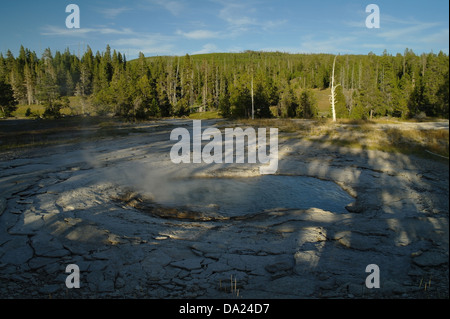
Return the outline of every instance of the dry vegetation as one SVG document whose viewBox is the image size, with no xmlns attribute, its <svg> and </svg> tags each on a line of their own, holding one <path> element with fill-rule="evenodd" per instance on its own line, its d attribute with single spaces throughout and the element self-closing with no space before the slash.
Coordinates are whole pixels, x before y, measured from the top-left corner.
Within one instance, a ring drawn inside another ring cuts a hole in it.
<svg viewBox="0 0 450 319">
<path fill-rule="evenodd" d="M 422 129 L 399 122 L 385 119 L 368 121 L 356 120 L 340 120 L 334 124 L 330 119 L 309 120 L 291 119 L 261 119 L 249 120 L 227 120 L 219 124 L 221 128 L 240 126 L 263 127 L 267 128 L 276 127 L 282 134 L 279 138 L 298 139 L 306 139 L 320 143 L 326 143 L 341 146 L 417 155 L 423 157 L 443 161 L 448 161 L 449 153 L 449 129 Z M 133 132 L 139 133 L 143 130 L 135 128 L 133 123 L 125 123 L 117 119 L 94 117 L 71 117 L 66 119 L 54 120 L 37 120 L 15 125 L 0 125 L 0 150 L 6 150 L 21 147 L 32 147 L 75 142 L 80 140 L 119 136 Z"/>
<path fill-rule="evenodd" d="M 316 142 L 333 144 L 343 146 L 385 151 L 386 152 L 397 152 L 407 154 L 412 154 L 432 159 L 448 161 L 449 153 L 449 131 L 446 129 L 426 129 L 412 128 L 402 125 L 402 122 L 383 119 L 366 121 L 362 120 L 340 120 L 334 124 L 330 119 L 323 119 L 311 121 L 305 120 L 277 119 L 259 119 L 257 120 L 241 120 L 237 121 L 238 125 L 258 127 L 278 127 L 280 132 L 285 133 L 288 138 L 305 138 Z M 232 121 L 226 123 L 232 125 Z"/>
</svg>

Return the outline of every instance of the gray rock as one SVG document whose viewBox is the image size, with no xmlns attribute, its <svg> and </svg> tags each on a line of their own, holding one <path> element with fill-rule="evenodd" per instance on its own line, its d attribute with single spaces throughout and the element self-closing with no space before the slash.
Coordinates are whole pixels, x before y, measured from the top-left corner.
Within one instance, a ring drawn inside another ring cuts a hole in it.
<svg viewBox="0 0 450 319">
<path fill-rule="evenodd" d="M 365 236 L 358 233 L 353 232 L 349 231 L 343 231 L 336 234 L 334 238 L 342 245 L 347 248 L 359 250 L 363 251 L 370 250 L 375 250 L 380 242 L 378 238 L 371 236 Z"/>
<path fill-rule="evenodd" d="M 52 257 L 62 257 L 70 254 L 70 252 L 64 248 L 62 244 L 57 241 L 53 236 L 44 233 L 40 233 L 34 236 L 33 236 L 31 240 L 31 244 L 37 256 Z"/>
<path fill-rule="evenodd" d="M 8 242 L 2 247 L 5 252 L 0 258 L 0 262 L 2 263 L 18 265 L 22 265 L 24 264 L 33 257 L 33 250 L 27 242 L 27 238 L 23 236 L 14 236 L 15 238 Z"/>
<path fill-rule="evenodd" d="M 334 289 L 336 285 L 336 281 L 335 278 L 329 278 L 329 279 L 322 281 L 319 283 L 319 287 L 324 290 L 332 290 Z"/>
<path fill-rule="evenodd" d="M 6 232 L 0 231 L 0 246 L 1 246 L 12 239 L 12 236 Z"/>
<path fill-rule="evenodd" d="M 152 251 L 140 262 L 144 270 L 145 269 L 150 269 L 154 267 L 158 267 L 158 268 L 166 266 L 172 261 L 171 257 L 164 252 L 160 250 L 156 250 Z"/>
<path fill-rule="evenodd" d="M 187 270 L 191 270 L 198 269 L 202 268 L 201 262 L 203 261 L 203 258 L 188 258 L 190 259 L 186 259 L 170 263 L 170 265 L 175 267 Z"/>
<path fill-rule="evenodd" d="M 361 284 L 349 283 L 347 287 L 348 293 L 354 297 L 349 297 L 351 298 L 356 297 L 360 297 L 363 295 L 365 288 L 366 290 L 365 285 Z"/>
<path fill-rule="evenodd" d="M 56 292 L 66 286 L 63 285 L 53 284 L 51 285 L 47 285 L 39 289 L 39 293 L 44 294 L 52 294 Z"/>
<path fill-rule="evenodd" d="M 42 257 L 36 257 L 29 260 L 28 264 L 32 270 L 35 270 L 41 268 L 50 264 L 58 262 L 58 259 L 54 258 Z"/>
<path fill-rule="evenodd" d="M 275 263 L 273 263 L 269 264 L 264 267 L 268 272 L 273 274 L 276 273 L 280 272 L 284 272 L 292 270 L 295 264 L 295 262 L 292 256 L 282 255 L 284 256 L 277 257 L 277 259 Z"/>
<path fill-rule="evenodd" d="M 112 292 L 115 290 L 114 283 L 112 280 L 106 279 L 98 283 L 97 288 L 97 292 L 101 293 L 106 292 Z"/>
<path fill-rule="evenodd" d="M 404 286 L 403 285 L 393 281 L 385 281 L 387 282 L 383 282 L 380 287 L 383 292 L 388 295 L 392 294 L 395 295 L 400 295 L 408 291 L 408 288 Z"/>
<path fill-rule="evenodd" d="M 150 281 L 156 282 L 160 282 L 161 280 L 164 276 L 166 272 L 165 269 L 161 268 L 152 268 L 146 271 L 147 279 Z"/>
<path fill-rule="evenodd" d="M 318 255 L 316 251 L 310 250 L 306 251 L 302 251 L 294 253 L 295 265 L 294 269 L 297 274 L 301 274 L 307 272 L 309 272 L 316 269 L 318 265 L 320 260 L 320 256 Z"/>
<path fill-rule="evenodd" d="M 101 271 L 92 271 L 84 278 L 86 278 L 86 282 L 90 290 L 94 292 L 106 292 L 113 291 L 114 289 L 114 284 L 111 280 L 105 279 L 104 273 Z M 80 276 L 81 283 L 80 281 L 80 286 L 81 286 L 83 282 L 83 278 L 81 277 Z"/>
<path fill-rule="evenodd" d="M 447 254 L 443 252 L 437 251 L 426 251 L 420 255 L 414 258 L 413 257 L 413 262 L 417 265 L 423 267 L 432 267 L 439 266 L 443 264 L 448 263 L 449 261 L 448 252 Z"/>
<path fill-rule="evenodd" d="M 359 203 L 358 202 L 354 202 L 350 204 L 346 206 L 345 205 L 346 210 L 350 212 L 351 213 L 362 213 L 364 211 L 364 207 Z"/>
<path fill-rule="evenodd" d="M 5 199 L 2 197 L 0 197 L 0 217 L 6 209 L 7 203 L 6 199 Z"/>
<path fill-rule="evenodd" d="M 207 265 L 207 271 L 209 271 L 212 273 L 228 271 L 232 269 L 230 266 L 226 264 L 219 261 L 220 262 L 214 262 Z"/>
</svg>

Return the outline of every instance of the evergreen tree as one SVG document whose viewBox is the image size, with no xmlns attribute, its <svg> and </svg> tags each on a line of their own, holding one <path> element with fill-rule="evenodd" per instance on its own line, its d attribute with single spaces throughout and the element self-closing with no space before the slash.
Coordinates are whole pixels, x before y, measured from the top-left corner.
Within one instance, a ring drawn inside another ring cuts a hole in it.
<svg viewBox="0 0 450 319">
<path fill-rule="evenodd" d="M 304 90 L 301 94 L 299 102 L 299 107 L 297 111 L 297 116 L 302 117 L 300 118 L 310 119 L 315 118 L 318 116 L 318 112 L 317 101 L 315 97 L 313 92 L 309 90 Z"/>
<path fill-rule="evenodd" d="M 1 111 L 0 115 L 6 117 L 8 117 L 18 108 L 16 107 L 17 103 L 16 99 L 14 97 L 14 93 L 12 88 L 11 85 L 10 85 L 6 83 L 2 80 L 0 80 L 0 111 Z"/>
<path fill-rule="evenodd" d="M 338 119 L 341 118 L 348 118 L 349 114 L 348 110 L 345 96 L 343 92 L 343 86 L 338 86 L 336 89 L 336 101 L 335 106 L 336 116 Z"/>
<path fill-rule="evenodd" d="M 279 115 L 285 118 L 293 118 L 298 116 L 297 112 L 299 109 L 299 104 L 295 95 L 292 88 L 288 86 L 284 90 L 281 95 L 279 103 L 280 107 Z"/>
</svg>

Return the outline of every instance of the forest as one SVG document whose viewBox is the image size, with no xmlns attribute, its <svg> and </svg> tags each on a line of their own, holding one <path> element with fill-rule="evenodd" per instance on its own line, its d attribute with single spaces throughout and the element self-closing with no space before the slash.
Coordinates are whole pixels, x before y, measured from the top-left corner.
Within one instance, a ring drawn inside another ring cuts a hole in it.
<svg viewBox="0 0 450 319">
<path fill-rule="evenodd" d="M 69 50 L 52 52 L 48 47 L 39 59 L 35 52 L 21 46 L 17 58 L 8 50 L 5 56 L 0 52 L 0 117 L 8 117 L 20 105 L 41 105 L 45 107 L 44 117 L 58 117 L 63 106 L 69 105 L 69 98 L 76 96 L 83 107 L 88 105 L 98 114 L 112 114 L 129 119 L 142 119 L 188 115 L 195 112 L 214 111 L 227 118 L 247 118 L 252 116 L 252 104 L 256 118 L 282 117 L 287 118 L 306 118 L 327 117 L 331 114 L 318 114 L 316 91 L 330 89 L 334 54 L 296 54 L 277 52 L 246 51 L 239 53 L 217 53 L 198 55 L 145 57 L 141 52 L 138 59 L 128 61 L 123 53 L 111 49 L 109 44 L 104 51 L 94 53 L 88 45 L 82 54 L 73 54 Z M 417 54 L 406 48 L 403 54 L 392 55 L 385 51 L 381 56 L 371 53 L 364 55 L 338 55 L 336 59 L 335 75 L 336 91 L 336 118 L 363 119 L 388 116 L 406 119 L 418 116 L 449 118 L 449 56 L 443 52 Z"/>
</svg>

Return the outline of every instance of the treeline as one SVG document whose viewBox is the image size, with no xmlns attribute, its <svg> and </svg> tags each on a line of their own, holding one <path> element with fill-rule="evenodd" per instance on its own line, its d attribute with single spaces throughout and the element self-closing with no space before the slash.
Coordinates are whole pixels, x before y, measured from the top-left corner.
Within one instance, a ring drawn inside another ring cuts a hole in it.
<svg viewBox="0 0 450 319">
<path fill-rule="evenodd" d="M 89 46 L 81 57 L 66 51 L 53 53 L 47 48 L 41 58 L 22 46 L 18 58 L 9 51 L 0 55 L 0 111 L 5 117 L 13 112 L 16 104 L 41 104 L 45 106 L 45 116 L 58 116 L 61 108 L 69 103 L 67 96 L 79 96 L 82 105 L 92 105 L 98 114 L 111 113 L 128 118 L 140 118 L 182 116 L 199 111 L 216 110 L 226 117 L 252 117 L 252 111 L 255 117 L 289 117 L 312 118 L 319 116 L 317 101 L 313 89 L 329 89 L 334 56 L 326 54 L 296 54 L 248 51 L 241 53 L 228 53 L 186 56 L 153 57 L 147 58 L 141 53 L 137 60 L 127 61 L 125 55 L 107 46 L 105 51 L 94 53 Z M 403 54 L 391 55 L 386 52 L 380 56 L 370 53 L 366 55 L 338 55 L 335 71 L 335 83 L 338 83 L 336 111 L 338 118 L 362 119 L 383 116 L 390 116 L 406 118 L 424 114 L 428 116 L 449 118 L 449 56 L 441 52 L 417 55 L 407 48 Z"/>
</svg>

